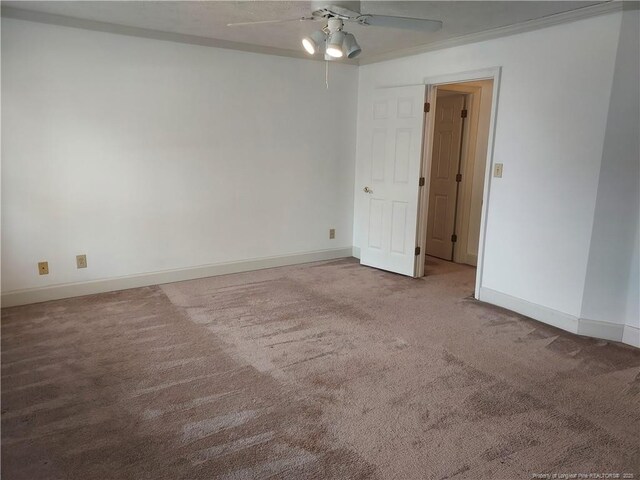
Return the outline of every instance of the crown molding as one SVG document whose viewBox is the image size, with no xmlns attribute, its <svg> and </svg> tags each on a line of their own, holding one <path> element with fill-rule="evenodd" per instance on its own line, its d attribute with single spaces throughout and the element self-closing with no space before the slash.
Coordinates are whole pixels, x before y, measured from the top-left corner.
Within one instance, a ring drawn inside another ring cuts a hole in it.
<svg viewBox="0 0 640 480">
<path fill-rule="evenodd" d="M 312 58 L 306 55 L 302 51 L 235 42 L 211 38 L 122 25 L 28 10 L 13 7 L 1 6 L 1 15 L 8 18 L 109 33 L 166 41 L 262 54 L 273 55 L 313 61 L 324 61 L 324 58 Z M 465 35 L 417 46 L 374 55 L 357 60 L 341 60 L 339 64 L 366 65 L 424 53 L 508 36 L 619 11 L 626 9 L 638 9 L 640 5 L 639 1 L 626 1 L 610 0 L 606 2 L 519 23 Z"/>
<path fill-rule="evenodd" d="M 14 19 L 87 30 L 165 41 L 232 50 L 294 58 L 312 61 L 324 61 L 324 58 L 316 58 L 310 57 L 301 51 L 237 42 L 228 41 L 206 37 L 175 33 L 98 21 L 84 19 L 28 10 L 13 7 L 1 6 L 1 16 Z M 358 65 L 356 61 L 351 60 L 339 61 L 340 64 Z"/>
<path fill-rule="evenodd" d="M 366 65 L 424 53 L 437 50 L 490 40 L 502 37 L 514 35 L 548 27 L 580 20 L 609 13 L 621 11 L 628 8 L 638 8 L 639 2 L 617 1 L 611 0 L 606 2 L 539 18 L 519 23 L 447 39 L 427 44 L 375 55 L 360 60 L 359 65 Z"/>
</svg>

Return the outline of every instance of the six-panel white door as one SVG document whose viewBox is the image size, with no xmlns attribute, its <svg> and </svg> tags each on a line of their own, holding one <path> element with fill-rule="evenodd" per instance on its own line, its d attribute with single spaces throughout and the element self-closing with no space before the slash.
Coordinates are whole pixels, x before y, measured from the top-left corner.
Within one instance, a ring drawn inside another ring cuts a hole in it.
<svg viewBox="0 0 640 480">
<path fill-rule="evenodd" d="M 363 156 L 366 160 L 365 184 L 360 192 L 365 198 L 364 221 L 366 233 L 361 251 L 361 264 L 414 277 L 418 204 L 424 121 L 425 85 L 377 89 L 364 122 Z"/>
</svg>

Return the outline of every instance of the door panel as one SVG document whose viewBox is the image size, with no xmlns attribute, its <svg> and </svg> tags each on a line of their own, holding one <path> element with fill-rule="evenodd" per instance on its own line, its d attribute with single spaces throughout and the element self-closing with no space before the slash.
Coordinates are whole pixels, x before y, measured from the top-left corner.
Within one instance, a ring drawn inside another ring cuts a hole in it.
<svg viewBox="0 0 640 480">
<path fill-rule="evenodd" d="M 425 85 L 405 87 L 378 89 L 364 123 L 365 138 L 362 143 L 367 169 L 365 173 L 366 184 L 362 186 L 361 194 L 367 197 L 364 218 L 366 237 L 361 253 L 361 264 L 411 276 L 415 273 L 415 254 L 420 170 L 421 165 L 424 118 Z"/>
<path fill-rule="evenodd" d="M 456 176 L 459 171 L 460 154 L 462 139 L 462 123 L 461 112 L 464 107 L 465 100 L 464 95 L 451 95 L 437 98 L 432 158 L 427 231 L 426 254 L 448 260 L 453 260 L 453 245 L 451 238 L 455 228 L 455 214 L 457 189 Z"/>
<path fill-rule="evenodd" d="M 369 248 L 377 250 L 382 250 L 383 226 L 384 201 L 375 198 L 371 198 L 369 204 L 369 217 L 368 240 L 367 244 Z"/>
<path fill-rule="evenodd" d="M 432 238 L 443 242 L 447 234 L 446 216 L 447 210 L 447 197 L 440 195 L 434 195 L 433 225 Z"/>
<path fill-rule="evenodd" d="M 406 254 L 406 246 L 407 242 L 406 235 L 407 212 L 408 210 L 406 202 L 392 201 L 391 236 L 391 253 Z"/>
</svg>

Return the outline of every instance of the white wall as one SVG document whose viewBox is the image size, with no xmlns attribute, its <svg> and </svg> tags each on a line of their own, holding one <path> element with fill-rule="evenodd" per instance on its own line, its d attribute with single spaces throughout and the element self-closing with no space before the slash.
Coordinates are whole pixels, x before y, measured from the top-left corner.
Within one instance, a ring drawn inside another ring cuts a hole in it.
<svg viewBox="0 0 640 480">
<path fill-rule="evenodd" d="M 324 86 L 324 63 L 144 39 L 2 18 L 2 294 L 18 290 L 256 258 L 351 247 L 357 88 L 357 66 L 331 65 L 329 91 Z M 89 269 L 76 270 L 75 255 L 87 253 Z M 48 260 L 51 274 L 38 276 L 37 261 Z M 329 241 L 328 228 L 337 228 L 337 238 Z"/>
<path fill-rule="evenodd" d="M 640 229 L 636 228 L 635 239 L 633 243 L 633 251 L 631 256 L 630 269 L 628 284 L 626 303 L 626 325 L 630 326 L 636 329 L 640 329 L 640 301 L 639 303 L 640 292 Z"/>
<path fill-rule="evenodd" d="M 598 260 L 612 251 L 606 232 L 616 230 L 616 204 L 634 198 L 632 177 L 637 179 L 637 141 L 630 144 L 627 121 L 638 82 L 633 69 L 637 62 L 637 13 L 624 11 L 517 35 L 361 67 L 331 64 L 331 90 L 325 91 L 323 63 L 129 37 L 2 18 L 2 294 L 52 286 L 164 271 L 305 252 L 340 252 L 354 244 L 356 252 L 363 237 L 363 159 L 356 155 L 356 110 L 361 117 L 375 87 L 423 83 L 425 77 L 502 66 L 493 161 L 504 163 L 504 178 L 490 180 L 483 290 L 494 293 L 493 300 L 509 307 L 552 324 L 558 316 L 577 321 L 581 317 L 638 329 L 638 203 L 634 223 L 627 222 L 612 264 L 625 266 L 618 270 Z M 75 254 L 87 253 L 89 269 L 75 269 Z M 37 276 L 36 262 L 49 260 L 51 275 Z M 337 228 L 337 240 L 328 240 L 328 228 Z M 606 313 L 614 302 L 616 316 Z"/>
<path fill-rule="evenodd" d="M 633 242 L 633 251 L 631 257 L 630 268 L 626 300 L 626 323 L 623 328 L 623 342 L 640 348 L 640 221 L 636 225 L 635 238 Z"/>
<path fill-rule="evenodd" d="M 603 147 L 621 18 L 618 12 L 503 38 L 426 53 L 414 56 L 361 67 L 359 82 L 359 115 L 361 120 L 375 87 L 423 83 L 426 77 L 502 66 L 502 73 L 497 112 L 494 161 L 504 164 L 503 178 L 490 181 L 483 288 L 491 291 L 511 305 L 533 306 L 527 313 L 540 319 L 555 317 L 576 323 L 581 311 Z M 356 167 L 354 245 L 359 246 L 364 236 L 364 195 L 360 193 L 363 183 L 364 161 L 358 150 Z M 359 143 L 365 133 L 359 130 Z"/>
<path fill-rule="evenodd" d="M 581 317 L 593 320 L 623 324 L 631 323 L 638 327 L 638 307 L 633 314 L 629 308 L 629 296 L 635 293 L 636 304 L 638 300 L 637 285 L 634 293 L 630 283 L 637 277 L 638 261 L 632 262 L 633 251 L 638 249 L 637 236 L 640 205 L 640 147 L 639 143 L 640 127 L 640 16 L 638 10 L 628 10 L 623 13 L 607 122 L 597 193 L 597 198 Z"/>
</svg>

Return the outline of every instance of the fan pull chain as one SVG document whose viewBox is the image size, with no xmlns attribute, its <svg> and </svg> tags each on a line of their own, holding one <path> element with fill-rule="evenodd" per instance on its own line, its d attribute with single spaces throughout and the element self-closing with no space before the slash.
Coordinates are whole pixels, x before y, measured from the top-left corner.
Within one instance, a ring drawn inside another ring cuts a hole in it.
<svg viewBox="0 0 640 480">
<path fill-rule="evenodd" d="M 326 63 L 325 76 L 326 89 L 329 89 L 329 62 L 328 60 L 324 63 Z"/>
</svg>

